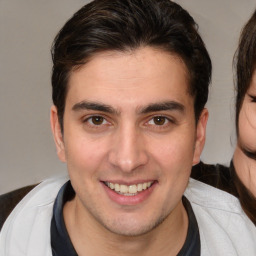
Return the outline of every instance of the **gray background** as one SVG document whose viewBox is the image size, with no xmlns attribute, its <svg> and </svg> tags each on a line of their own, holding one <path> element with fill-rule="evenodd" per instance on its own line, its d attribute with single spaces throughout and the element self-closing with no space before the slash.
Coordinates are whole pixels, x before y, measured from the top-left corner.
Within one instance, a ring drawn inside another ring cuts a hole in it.
<svg viewBox="0 0 256 256">
<path fill-rule="evenodd" d="M 38 182 L 46 178 L 66 172 L 65 164 L 60 163 L 57 157 L 50 129 L 49 118 L 49 112 L 51 104 L 51 87 L 50 83 L 51 65 L 50 48 L 54 37 L 67 19 L 77 10 L 88 1 L 72 0 L 0 0 L 0 194 L 30 184 Z M 200 32 L 207 46 L 213 62 L 213 77 L 209 101 L 207 105 L 210 112 L 210 118 L 208 124 L 206 145 L 201 159 L 210 163 L 221 163 L 228 164 L 232 156 L 233 148 L 235 144 L 234 113 L 234 100 L 232 60 L 237 44 L 240 30 L 251 14 L 256 6 L 256 0 L 175 0 L 190 12 L 199 25 Z"/>
</svg>

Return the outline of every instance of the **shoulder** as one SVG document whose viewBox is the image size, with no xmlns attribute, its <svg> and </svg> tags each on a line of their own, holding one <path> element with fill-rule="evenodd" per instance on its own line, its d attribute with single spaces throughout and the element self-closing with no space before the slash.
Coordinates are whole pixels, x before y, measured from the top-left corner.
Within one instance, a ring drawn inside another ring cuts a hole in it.
<svg viewBox="0 0 256 256">
<path fill-rule="evenodd" d="M 0 255 L 33 255 L 33 251 L 29 253 L 30 248 L 36 248 L 37 251 L 42 251 L 42 255 L 48 255 L 46 243 L 50 244 L 50 223 L 52 214 L 53 204 L 60 188 L 69 178 L 65 176 L 46 180 L 42 182 L 26 195 L 16 207 L 6 221 L 0 233 Z M 20 254 L 21 251 L 25 254 Z"/>
<path fill-rule="evenodd" d="M 229 193 L 226 192 L 200 181 L 190 178 L 189 181 L 185 194 L 190 200 L 193 203 L 206 207 L 221 208 L 219 209 L 235 212 L 243 213 L 238 199 Z"/>
<path fill-rule="evenodd" d="M 219 164 L 215 165 L 211 164 L 208 164 L 201 162 L 200 163 L 194 166 L 193 166 L 192 170 L 191 175 L 192 178 L 212 186 L 230 193 L 236 196 L 237 196 L 237 193 L 233 183 L 231 172 L 229 167 Z"/>
<path fill-rule="evenodd" d="M 211 250 L 213 254 L 210 255 L 256 255 L 256 228 L 246 215 L 242 209 L 239 200 L 231 194 L 215 188 L 199 181 L 192 179 L 190 179 L 188 186 L 185 192 L 185 196 L 187 197 L 191 204 L 197 220 L 199 228 L 201 242 L 203 251 L 207 250 Z"/>
</svg>

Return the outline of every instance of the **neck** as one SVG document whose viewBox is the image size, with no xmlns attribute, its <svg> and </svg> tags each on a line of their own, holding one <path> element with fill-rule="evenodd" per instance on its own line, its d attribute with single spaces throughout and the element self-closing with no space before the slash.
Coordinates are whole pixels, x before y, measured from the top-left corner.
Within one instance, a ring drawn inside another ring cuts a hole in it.
<svg viewBox="0 0 256 256">
<path fill-rule="evenodd" d="M 234 165 L 237 175 L 242 182 L 249 191 L 256 197 L 256 163 L 255 159 L 250 158 L 244 154 L 239 145 L 237 145 L 234 153 L 233 160 Z"/>
<path fill-rule="evenodd" d="M 149 256 L 162 255 L 177 255 L 184 243 L 186 238 L 188 227 L 188 219 L 186 211 L 181 200 L 176 207 L 167 217 L 162 223 L 152 230 L 143 235 L 131 237 L 116 234 L 108 230 L 95 220 L 80 204 L 80 203 L 76 196 L 72 201 L 66 203 L 64 207 L 64 219 L 71 240 L 79 256 L 88 255 L 120 255 L 127 256 L 125 255 L 141 256 L 145 255 Z"/>
</svg>

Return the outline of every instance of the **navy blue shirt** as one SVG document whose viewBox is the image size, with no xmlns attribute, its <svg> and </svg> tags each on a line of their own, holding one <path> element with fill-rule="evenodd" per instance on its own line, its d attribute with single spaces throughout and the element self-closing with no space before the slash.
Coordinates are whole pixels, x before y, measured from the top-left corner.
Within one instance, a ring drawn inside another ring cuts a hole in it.
<svg viewBox="0 0 256 256">
<path fill-rule="evenodd" d="M 58 194 L 54 204 L 53 210 L 53 214 L 51 222 L 51 242 L 52 252 L 53 256 L 78 256 L 73 245 L 71 241 L 65 225 L 63 214 L 63 210 L 64 204 L 68 201 L 74 199 L 75 193 L 71 185 L 70 181 L 69 181 L 63 185 Z M 188 200 L 184 196 L 182 199 L 183 203 L 188 215 L 189 223 L 187 235 L 185 242 L 182 248 L 178 254 L 178 256 L 200 256 L 200 239 L 198 225 L 194 213 L 190 204 Z"/>
</svg>

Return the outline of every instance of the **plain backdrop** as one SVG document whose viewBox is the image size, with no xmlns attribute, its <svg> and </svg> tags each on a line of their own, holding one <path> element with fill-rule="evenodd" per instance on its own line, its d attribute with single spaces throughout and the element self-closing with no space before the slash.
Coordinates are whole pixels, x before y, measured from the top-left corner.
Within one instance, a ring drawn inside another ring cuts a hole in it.
<svg viewBox="0 0 256 256">
<path fill-rule="evenodd" d="M 83 5 L 90 1 L 73 0 L 0 0 L 0 194 L 30 184 L 36 183 L 46 178 L 66 172 L 65 164 L 60 163 L 57 157 L 50 129 L 49 116 L 51 103 L 51 86 L 50 82 L 51 70 L 51 64 L 50 47 L 56 34 L 70 16 Z M 210 118 L 208 124 L 206 145 L 201 159 L 208 163 L 216 163 L 229 164 L 235 143 L 234 112 L 234 101 L 235 97 L 233 80 L 232 61 L 241 29 L 256 7 L 256 0 L 175 0 L 189 11 L 199 25 L 199 30 L 204 40 L 213 62 L 213 76 L 209 99 L 207 106 L 210 113 Z"/>
</svg>

